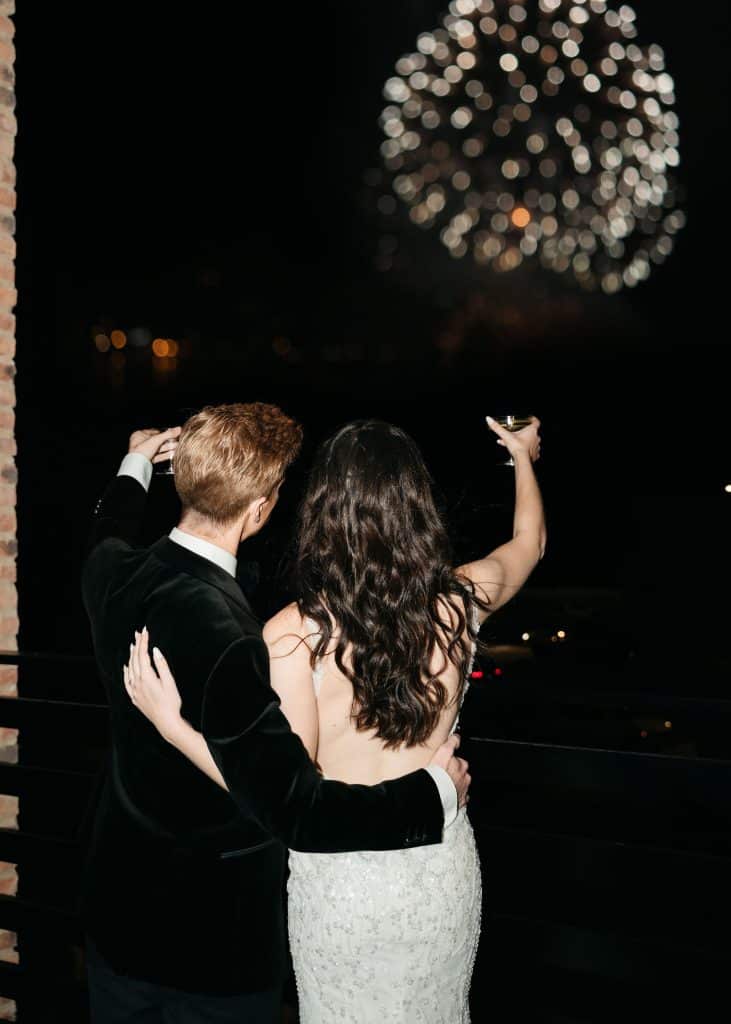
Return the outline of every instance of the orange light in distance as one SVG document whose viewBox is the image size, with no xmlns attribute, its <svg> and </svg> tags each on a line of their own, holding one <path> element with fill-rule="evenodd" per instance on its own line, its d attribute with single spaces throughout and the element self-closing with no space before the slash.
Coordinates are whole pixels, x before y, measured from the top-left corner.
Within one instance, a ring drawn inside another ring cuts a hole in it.
<svg viewBox="0 0 731 1024">
<path fill-rule="evenodd" d="M 127 342 L 127 338 L 124 331 L 118 329 L 112 331 L 110 337 L 111 343 L 114 348 L 120 350 L 126 346 Z"/>
<path fill-rule="evenodd" d="M 162 357 L 168 356 L 169 352 L 169 344 L 166 339 L 156 338 L 152 344 L 152 349 L 155 356 Z"/>
<path fill-rule="evenodd" d="M 526 227 L 531 220 L 531 216 L 528 210 L 524 207 L 518 206 L 511 212 L 511 219 L 514 226 L 522 229 Z"/>
</svg>

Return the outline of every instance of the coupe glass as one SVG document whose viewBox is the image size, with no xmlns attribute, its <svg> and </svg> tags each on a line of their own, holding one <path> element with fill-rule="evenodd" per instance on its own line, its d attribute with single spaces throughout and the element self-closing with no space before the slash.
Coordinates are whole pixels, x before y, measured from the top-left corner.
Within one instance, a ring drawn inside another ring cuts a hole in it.
<svg viewBox="0 0 731 1024">
<path fill-rule="evenodd" d="M 511 414 L 505 414 L 505 415 L 493 417 L 497 422 L 506 429 L 512 432 L 519 431 L 531 423 L 531 416 Z M 515 464 L 512 456 L 508 455 L 507 459 L 498 464 L 511 467 Z"/>
</svg>

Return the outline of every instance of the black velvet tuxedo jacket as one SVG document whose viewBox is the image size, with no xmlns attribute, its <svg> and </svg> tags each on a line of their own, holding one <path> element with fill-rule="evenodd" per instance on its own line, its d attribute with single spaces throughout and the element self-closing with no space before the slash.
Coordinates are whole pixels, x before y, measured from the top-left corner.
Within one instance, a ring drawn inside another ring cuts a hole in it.
<svg viewBox="0 0 731 1024">
<path fill-rule="evenodd" d="M 103 957 L 119 972 L 191 992 L 226 993 L 266 990 L 280 984 L 286 963 L 282 900 L 286 846 L 313 852 L 400 848 L 442 841 L 443 811 L 436 784 L 424 770 L 372 788 L 322 781 L 298 737 L 292 733 L 269 683 L 267 654 L 259 623 L 234 579 L 214 564 L 164 537 L 147 549 L 134 546 L 144 511 L 146 491 L 135 479 L 122 475 L 113 481 L 96 507 L 89 553 L 83 569 L 83 598 L 90 619 L 97 663 L 109 697 L 112 738 L 108 779 L 97 812 L 85 878 L 83 907 L 86 927 Z M 181 692 L 183 716 L 202 732 L 231 792 L 227 794 L 162 738 L 126 696 L 122 676 L 134 630 L 145 626 L 167 658 Z"/>
</svg>

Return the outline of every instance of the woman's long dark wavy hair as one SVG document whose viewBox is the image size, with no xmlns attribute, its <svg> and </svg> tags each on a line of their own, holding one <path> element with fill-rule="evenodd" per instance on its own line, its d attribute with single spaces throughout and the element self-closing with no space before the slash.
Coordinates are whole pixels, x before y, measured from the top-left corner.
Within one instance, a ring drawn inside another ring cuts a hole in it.
<svg viewBox="0 0 731 1024">
<path fill-rule="evenodd" d="M 450 662 L 457 666 L 464 684 L 475 634 L 472 611 L 476 605 L 484 609 L 487 603 L 476 595 L 471 582 L 454 574 L 447 532 L 435 504 L 431 478 L 415 442 L 402 430 L 384 422 L 369 420 L 348 424 L 322 445 L 316 457 L 300 511 L 295 583 L 300 613 L 316 623 L 320 636 L 312 651 L 312 663 L 328 651 L 336 632 L 335 662 L 353 686 L 352 715 L 358 730 L 374 730 L 388 749 L 421 744 L 430 737 L 450 697 L 439 676 Z M 437 647 L 445 659 L 436 673 L 432 665 Z"/>
</svg>

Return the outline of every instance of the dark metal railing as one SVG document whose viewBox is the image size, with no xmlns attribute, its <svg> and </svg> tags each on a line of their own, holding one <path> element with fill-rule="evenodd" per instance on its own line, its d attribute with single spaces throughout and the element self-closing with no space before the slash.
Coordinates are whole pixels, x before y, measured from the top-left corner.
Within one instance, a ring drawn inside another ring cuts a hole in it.
<svg viewBox="0 0 731 1024">
<path fill-rule="evenodd" d="M 723 898 L 731 865 L 729 806 L 731 760 L 491 737 L 485 728 L 492 707 L 522 715 L 529 696 L 475 685 L 462 719 L 463 749 L 471 764 L 473 787 L 470 811 L 483 863 L 485 896 L 483 935 L 471 994 L 475 1020 L 502 1012 L 502 1020 L 583 1021 L 593 1020 L 584 1003 L 596 999 L 604 1012 L 640 1003 L 651 990 L 655 1010 L 668 979 L 698 977 L 711 984 L 730 954 Z M 18 895 L 0 896 L 0 928 L 18 933 L 19 964 L 0 962 L 0 995 L 17 1000 L 19 1024 L 71 1020 L 84 1024 L 86 1007 L 78 895 L 83 856 L 108 739 L 107 710 L 91 657 L 0 653 L 0 664 L 19 665 L 19 698 L 0 697 L 0 726 L 20 729 L 18 763 L 0 763 L 0 793 L 20 797 L 19 829 L 0 829 L 0 859 L 18 865 Z M 699 720 L 729 716 L 731 703 L 688 699 L 682 703 Z M 600 694 L 553 694 L 552 711 L 564 700 L 573 706 L 607 702 Z"/>
</svg>

